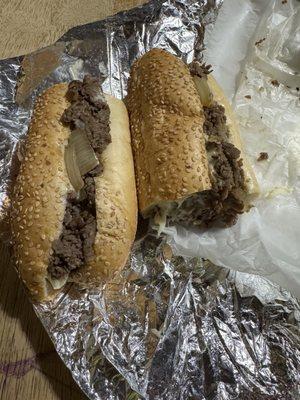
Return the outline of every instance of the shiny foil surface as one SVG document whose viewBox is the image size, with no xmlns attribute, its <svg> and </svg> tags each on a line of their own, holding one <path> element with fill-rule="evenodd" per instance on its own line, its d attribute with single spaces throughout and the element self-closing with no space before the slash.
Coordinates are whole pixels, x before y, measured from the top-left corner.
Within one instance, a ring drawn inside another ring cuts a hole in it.
<svg viewBox="0 0 300 400">
<path fill-rule="evenodd" d="M 176 400 L 271 399 L 296 400 L 300 398 L 300 304 L 290 293 L 262 277 L 221 268 L 199 258 L 185 258 L 174 255 L 165 237 L 157 238 L 152 232 L 138 235 L 126 267 L 115 279 L 93 290 L 80 290 L 74 285 L 69 285 L 57 299 L 47 304 L 34 304 L 34 308 L 54 343 L 57 351 L 72 373 L 75 380 L 90 399 L 100 400 L 139 399 Z M 194 58 L 201 59 L 205 32 L 210 31 L 215 21 L 222 2 L 211 0 L 171 0 L 167 1 L 153 1 L 146 5 L 99 22 L 72 29 L 54 45 L 27 56 L 0 61 L 0 198 L 2 229 L 2 240 L 8 244 L 9 240 L 6 219 L 11 190 L 22 153 L 22 147 L 36 96 L 52 84 L 82 78 L 87 72 L 102 77 L 104 90 L 120 98 L 125 96 L 130 67 L 135 59 L 153 47 L 162 47 L 190 62 Z"/>
</svg>

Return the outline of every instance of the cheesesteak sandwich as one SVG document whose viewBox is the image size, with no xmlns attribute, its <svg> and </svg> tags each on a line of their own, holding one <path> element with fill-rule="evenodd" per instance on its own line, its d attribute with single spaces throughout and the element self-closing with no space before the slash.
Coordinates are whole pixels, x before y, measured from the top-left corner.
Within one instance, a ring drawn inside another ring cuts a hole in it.
<svg viewBox="0 0 300 400">
<path fill-rule="evenodd" d="M 58 84 L 47 90 L 37 99 L 27 137 L 24 156 L 14 190 L 12 202 L 11 221 L 14 252 L 18 270 L 33 297 L 38 300 L 49 299 L 70 280 L 86 285 L 95 285 L 108 277 L 125 264 L 135 235 L 137 222 L 137 207 L 135 183 L 128 116 L 124 102 L 103 94 L 99 81 L 87 75 L 83 81 L 74 81 L 69 84 Z"/>
<path fill-rule="evenodd" d="M 161 230 L 167 224 L 178 223 L 189 226 L 193 225 L 201 227 L 220 226 L 230 226 L 237 222 L 237 216 L 250 208 L 249 198 L 258 193 L 257 182 L 243 152 L 236 122 L 228 101 L 207 67 L 197 62 L 187 65 L 176 57 L 161 49 L 153 49 L 136 61 L 132 68 L 128 89 L 127 104 L 129 112 L 136 174 L 139 208 L 144 218 L 151 217 Z"/>
</svg>

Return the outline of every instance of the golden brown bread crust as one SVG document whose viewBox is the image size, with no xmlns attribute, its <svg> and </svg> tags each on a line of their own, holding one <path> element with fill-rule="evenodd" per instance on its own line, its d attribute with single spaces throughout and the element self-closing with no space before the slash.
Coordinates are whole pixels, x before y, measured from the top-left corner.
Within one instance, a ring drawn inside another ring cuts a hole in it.
<svg viewBox="0 0 300 400">
<path fill-rule="evenodd" d="M 63 125 L 60 121 L 62 111 L 69 106 L 65 96 L 68 84 L 60 84 L 52 87 L 46 91 L 37 99 L 25 146 L 25 154 L 15 186 L 12 202 L 11 224 L 13 237 L 14 252 L 18 270 L 23 281 L 27 286 L 32 296 L 37 299 L 44 299 L 51 298 L 55 293 L 46 280 L 48 261 L 53 240 L 57 239 L 60 233 L 64 216 L 67 192 L 71 189 L 64 161 L 64 148 L 67 142 L 70 132 L 69 128 Z"/>
<path fill-rule="evenodd" d="M 54 296 L 56 292 L 46 280 L 48 263 L 53 240 L 57 239 L 61 232 L 65 210 L 67 193 L 72 189 L 66 170 L 64 160 L 64 151 L 71 130 L 60 122 L 61 115 L 69 104 L 65 97 L 68 84 L 57 84 L 46 91 L 37 99 L 26 142 L 25 153 L 15 187 L 12 201 L 11 220 L 14 252 L 19 273 L 34 299 L 47 300 Z M 83 283 L 97 283 L 125 264 L 135 234 L 137 215 L 136 197 L 128 118 L 124 104 L 119 100 L 113 100 L 109 96 L 108 101 L 111 108 L 111 117 L 119 120 L 112 122 L 111 129 L 112 141 L 103 154 L 104 173 L 95 179 L 98 230 L 94 246 L 95 258 L 90 265 L 83 268 L 80 275 L 75 275 L 74 279 Z"/>
<path fill-rule="evenodd" d="M 202 106 L 192 78 L 187 67 L 184 62 L 163 50 L 159 49 L 153 49 L 137 60 L 132 68 L 129 84 L 127 102 L 130 117 L 133 151 L 134 151 L 139 207 L 142 213 L 146 214 L 151 207 L 163 201 L 177 200 L 197 192 L 210 189 L 211 185 L 209 178 L 208 166 L 203 131 L 204 116 Z"/>
<path fill-rule="evenodd" d="M 203 131 L 204 117 L 200 97 L 189 69 L 185 63 L 178 58 L 161 49 L 153 49 L 137 60 L 132 68 L 129 84 L 127 102 L 129 111 L 136 172 L 139 207 L 143 215 L 147 216 L 153 206 L 165 204 L 169 201 L 179 200 L 192 194 L 211 189 L 211 184 Z M 224 106 L 230 135 L 229 141 L 240 150 L 246 181 L 247 193 L 240 193 L 238 197 L 242 196 L 245 201 L 245 208 L 248 208 L 249 195 L 256 196 L 260 191 L 253 171 L 244 154 L 236 120 L 229 103 L 222 90 L 210 74 L 208 78 L 208 83 L 215 101 Z"/>
</svg>

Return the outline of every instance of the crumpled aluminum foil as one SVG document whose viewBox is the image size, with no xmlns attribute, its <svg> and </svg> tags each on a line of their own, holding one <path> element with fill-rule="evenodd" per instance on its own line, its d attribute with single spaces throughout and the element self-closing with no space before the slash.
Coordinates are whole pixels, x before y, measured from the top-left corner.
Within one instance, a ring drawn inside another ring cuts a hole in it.
<svg viewBox="0 0 300 400">
<path fill-rule="evenodd" d="M 36 311 L 53 341 L 60 356 L 70 369 L 75 380 L 90 399 L 100 400 L 137 399 L 216 399 L 300 399 L 300 304 L 290 293 L 271 283 L 265 278 L 216 267 L 208 261 L 174 256 L 165 238 L 157 239 L 151 232 L 136 240 L 127 265 L 118 277 L 99 288 L 92 290 L 80 290 L 72 284 L 52 303 L 34 305 Z M 203 49 L 204 27 L 208 30 L 212 27 L 222 1 L 204 0 L 151 1 L 147 5 L 100 22 L 72 29 L 55 45 L 41 50 L 24 58 L 20 57 L 0 62 L 0 204 L 3 241 L 8 238 L 5 222 L 6 212 L 9 206 L 10 192 L 18 165 L 18 154 L 22 152 L 22 139 L 27 129 L 35 96 L 54 83 L 82 78 L 84 74 L 89 73 L 103 77 L 103 90 L 124 98 L 130 66 L 135 59 L 152 47 L 163 47 L 188 61 L 200 57 Z"/>
</svg>

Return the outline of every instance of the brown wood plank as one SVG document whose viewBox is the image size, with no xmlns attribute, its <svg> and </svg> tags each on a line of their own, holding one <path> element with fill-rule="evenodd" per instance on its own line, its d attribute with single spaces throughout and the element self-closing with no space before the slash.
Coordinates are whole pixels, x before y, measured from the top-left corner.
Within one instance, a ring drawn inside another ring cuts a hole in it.
<svg viewBox="0 0 300 400">
<path fill-rule="evenodd" d="M 0 0 L 0 14 L 1 30 L 0 53 L 0 59 L 12 57 L 18 55 L 26 54 L 35 50 L 53 43 L 62 36 L 62 34 L 72 27 L 102 19 L 118 12 L 141 4 L 146 2 L 146 0 L 65 0 Z"/>
<path fill-rule="evenodd" d="M 1 323 L 0 338 L 0 400 L 17 399 L 31 400 L 50 399 L 68 399 L 82 400 L 86 398 L 81 392 L 73 380 L 70 373 L 56 353 L 52 343 L 35 314 L 15 271 L 10 263 L 8 252 L 1 250 L 0 277 L 0 319 Z"/>
</svg>

